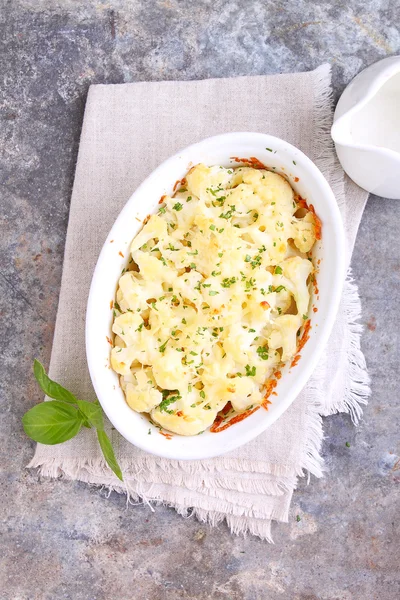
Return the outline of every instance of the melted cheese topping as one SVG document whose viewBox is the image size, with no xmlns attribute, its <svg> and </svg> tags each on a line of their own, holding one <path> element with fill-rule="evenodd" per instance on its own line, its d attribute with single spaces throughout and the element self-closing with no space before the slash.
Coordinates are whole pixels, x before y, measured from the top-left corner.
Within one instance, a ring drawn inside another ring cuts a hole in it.
<svg viewBox="0 0 400 600">
<path fill-rule="evenodd" d="M 229 169 L 200 164 L 189 171 L 185 183 L 172 197 L 166 196 L 157 214 L 152 215 L 132 243 L 130 265 L 119 281 L 113 331 L 116 335 L 111 356 L 112 368 L 119 374 L 127 402 L 134 411 L 150 413 L 153 421 L 170 431 L 183 435 L 195 435 L 212 425 L 218 412 L 230 401 L 234 410 L 242 412 L 263 402 L 263 384 L 276 368 L 296 355 L 298 335 L 309 309 L 310 295 L 308 280 L 314 266 L 305 253 L 310 251 L 316 239 L 315 220 L 312 212 L 302 208 L 302 219 L 294 216 L 298 209 L 293 190 L 283 177 L 269 171 L 244 167 Z"/>
</svg>

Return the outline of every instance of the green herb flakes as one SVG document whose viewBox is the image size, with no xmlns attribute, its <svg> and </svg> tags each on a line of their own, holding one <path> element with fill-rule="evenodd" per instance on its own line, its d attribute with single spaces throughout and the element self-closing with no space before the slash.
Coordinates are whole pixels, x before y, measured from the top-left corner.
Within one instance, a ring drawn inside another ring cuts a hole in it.
<svg viewBox="0 0 400 600">
<path fill-rule="evenodd" d="M 246 372 L 246 376 L 252 376 L 252 377 L 256 375 L 256 366 L 250 367 L 250 365 L 246 365 L 245 368 Z"/>
<path fill-rule="evenodd" d="M 233 277 L 229 278 L 224 278 L 221 284 L 222 287 L 227 288 L 228 288 L 236 282 L 236 277 Z"/>
<path fill-rule="evenodd" d="M 168 344 L 169 339 L 168 339 L 158 348 L 159 352 L 164 353 L 166 348 L 167 342 Z"/>
<path fill-rule="evenodd" d="M 259 346 L 257 349 L 257 353 L 259 357 L 263 360 L 268 360 L 269 356 L 268 353 L 268 349 L 264 347 Z"/>
</svg>

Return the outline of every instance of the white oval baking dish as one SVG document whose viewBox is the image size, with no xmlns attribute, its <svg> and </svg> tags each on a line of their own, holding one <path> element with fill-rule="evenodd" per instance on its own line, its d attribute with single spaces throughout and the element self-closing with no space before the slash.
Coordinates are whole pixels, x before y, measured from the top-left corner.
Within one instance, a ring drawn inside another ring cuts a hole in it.
<svg viewBox="0 0 400 600">
<path fill-rule="evenodd" d="M 306 383 L 313 371 L 330 334 L 339 304 L 344 276 L 344 235 L 341 217 L 333 192 L 323 175 L 312 161 L 298 149 L 282 140 L 266 134 L 244 132 L 224 134 L 206 139 L 183 150 L 161 164 L 135 191 L 119 215 L 104 244 L 95 269 L 89 295 L 86 319 L 86 352 L 91 379 L 98 398 L 111 423 L 132 444 L 155 455 L 176 459 L 203 459 L 221 455 L 244 444 L 262 433 L 289 407 Z M 201 435 L 190 437 L 174 435 L 169 439 L 159 434 L 157 429 L 150 424 L 146 416 L 133 411 L 127 404 L 116 373 L 110 368 L 110 345 L 112 318 L 110 303 L 114 298 L 121 271 L 126 265 L 131 242 L 142 226 L 142 221 L 148 214 L 156 211 L 160 197 L 165 194 L 172 194 L 174 183 L 184 177 L 190 167 L 200 162 L 210 165 L 239 166 L 233 157 L 256 158 L 267 166 L 286 176 L 297 193 L 313 205 L 322 223 L 322 239 L 316 243 L 314 250 L 315 260 L 319 260 L 317 313 L 310 310 L 312 327 L 309 340 L 303 349 L 297 367 L 286 366 L 267 410 L 261 408 L 251 416 L 219 433 L 205 432 Z"/>
</svg>

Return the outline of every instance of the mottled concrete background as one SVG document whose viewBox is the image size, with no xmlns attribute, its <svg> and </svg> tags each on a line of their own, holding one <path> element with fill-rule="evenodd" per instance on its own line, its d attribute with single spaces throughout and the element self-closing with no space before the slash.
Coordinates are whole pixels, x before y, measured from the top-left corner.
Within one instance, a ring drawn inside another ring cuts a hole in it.
<svg viewBox="0 0 400 600">
<path fill-rule="evenodd" d="M 400 598 L 398 484 L 400 479 L 399 408 L 400 202 L 371 197 L 364 215 L 352 263 L 363 301 L 365 331 L 363 343 L 373 381 L 373 394 L 363 422 L 356 430 L 346 415 L 326 419 L 323 451 L 330 474 L 321 481 L 302 482 L 295 497 L 289 525 L 275 528 L 276 545 L 231 536 L 225 526 L 212 530 L 190 518 L 185 520 L 167 508 L 125 507 L 125 498 L 77 483 L 43 480 L 24 469 L 35 446 L 23 434 L 20 419 L 25 411 L 41 398 L 30 371 L 34 356 L 48 365 L 57 306 L 70 197 L 86 92 L 90 84 L 169 79 L 187 79 L 311 70 L 326 60 L 333 65 L 335 97 L 361 68 L 388 55 L 400 52 L 400 4 L 395 0 L 301 1 L 152 0 L 132 1 L 48 0 L 0 0 L 1 146 L 1 348 L 1 500 L 0 598 L 16 600 L 195 599 L 394 600 Z"/>
</svg>

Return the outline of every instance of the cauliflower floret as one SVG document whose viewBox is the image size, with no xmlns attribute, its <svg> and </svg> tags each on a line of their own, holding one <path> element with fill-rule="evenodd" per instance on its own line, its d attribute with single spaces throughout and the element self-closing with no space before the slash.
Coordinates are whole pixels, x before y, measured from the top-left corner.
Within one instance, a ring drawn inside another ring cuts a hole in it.
<svg viewBox="0 0 400 600">
<path fill-rule="evenodd" d="M 228 173 L 228 170 L 218 166 L 208 167 L 203 164 L 198 164 L 190 170 L 186 177 L 188 189 L 195 195 L 201 198 L 206 198 L 210 200 L 214 199 L 220 195 L 225 191 L 224 188 L 229 185 L 232 178 L 232 173 Z"/>
<path fill-rule="evenodd" d="M 126 390 L 125 390 L 127 402 L 130 407 L 138 412 L 149 412 L 162 401 L 162 395 L 154 386 L 154 381 L 152 377 L 151 369 L 143 369 L 138 371 L 134 375 L 134 383 L 126 383 Z"/>
<path fill-rule="evenodd" d="M 282 348 L 282 355 L 281 360 L 284 362 L 291 359 L 296 354 L 297 346 L 297 333 L 302 323 L 302 319 L 297 315 L 292 315 L 286 314 L 276 318 L 273 325 L 273 329 L 267 340 L 269 348 L 273 350 Z"/>
<path fill-rule="evenodd" d="M 134 258 L 139 267 L 140 275 L 149 282 L 156 282 L 160 285 L 160 282 L 172 282 L 176 279 L 177 275 L 175 270 L 164 263 L 155 256 L 138 250 L 134 254 Z"/>
<path fill-rule="evenodd" d="M 158 280 L 156 281 L 147 281 L 137 274 L 132 272 L 128 272 L 123 274 L 119 281 L 119 288 L 117 292 L 117 300 L 123 312 L 131 310 L 131 311 L 136 312 L 147 310 L 148 306 L 146 302 L 148 298 L 155 298 L 160 296 L 163 292 L 162 282 Z"/>
<path fill-rule="evenodd" d="M 250 377 L 237 377 L 231 381 L 232 396 L 230 400 L 233 408 L 239 412 L 244 411 L 252 405 L 260 404 L 263 400 L 263 396 L 259 389 L 259 385 Z"/>
<path fill-rule="evenodd" d="M 294 219 L 292 223 L 293 233 L 293 241 L 296 246 L 301 252 L 306 253 L 310 251 L 316 239 L 315 234 L 315 223 L 313 215 L 311 212 L 308 212 L 303 219 L 300 220 Z"/>
<path fill-rule="evenodd" d="M 300 316 L 307 315 L 309 307 L 310 294 L 307 283 L 307 279 L 313 269 L 312 263 L 307 259 L 303 259 L 299 257 L 291 257 L 282 262 L 283 275 L 293 283 L 295 288 L 294 296 L 296 301 L 298 312 Z"/>
<path fill-rule="evenodd" d="M 224 349 L 228 356 L 232 357 L 239 365 L 244 365 L 249 362 L 248 353 L 250 346 L 254 339 L 254 335 L 248 328 L 244 329 L 240 323 L 236 323 L 229 328 L 227 335 L 223 342 Z"/>
<path fill-rule="evenodd" d="M 161 411 L 157 408 L 151 411 L 151 416 L 154 421 L 166 429 L 180 435 L 189 436 L 196 435 L 203 431 L 210 426 L 211 426 L 215 419 L 217 414 L 217 410 L 208 410 L 201 408 L 188 410 L 180 416 L 163 411 Z"/>
<path fill-rule="evenodd" d="M 154 238 L 163 239 L 168 235 L 167 230 L 167 222 L 158 215 L 152 215 L 149 220 L 144 226 L 143 228 L 134 239 L 131 245 L 130 251 L 133 254 L 140 248 L 150 240 Z"/>
<path fill-rule="evenodd" d="M 182 364 L 182 353 L 176 351 L 176 349 L 167 346 L 164 352 L 160 352 L 158 357 L 153 361 L 153 373 L 158 386 L 164 389 L 173 390 L 178 389 L 182 386 L 187 386 L 187 382 L 190 371 L 188 367 Z"/>
<path fill-rule="evenodd" d="M 190 389 L 184 387 L 185 391 L 172 392 L 165 395 L 162 403 L 151 412 L 152 419 L 167 429 L 181 435 L 195 435 L 201 432 L 213 423 L 218 411 L 225 405 L 226 401 L 219 400 L 215 402 L 205 397 L 207 395 L 202 391 L 190 386 Z"/>
<path fill-rule="evenodd" d="M 139 313 L 126 312 L 115 318 L 112 331 L 118 335 L 118 338 L 122 339 L 126 346 L 131 346 L 138 342 L 140 336 L 140 332 L 144 325 L 143 320 Z"/>
<path fill-rule="evenodd" d="M 118 347 L 114 347 L 111 351 L 111 365 L 114 371 L 122 375 L 129 374 L 131 366 L 134 360 L 136 360 L 137 354 L 137 350 L 134 346 L 130 346 L 125 348 Z"/>
<path fill-rule="evenodd" d="M 279 174 L 268 171 L 264 171 L 260 179 L 255 173 L 245 175 L 243 179 L 245 180 L 253 179 L 253 183 L 255 192 L 261 197 L 266 204 L 270 204 L 274 201 L 277 210 L 281 209 L 285 211 L 294 211 L 293 203 L 294 193 L 292 188 L 286 179 Z M 257 177 L 257 182 L 254 181 Z"/>
</svg>

